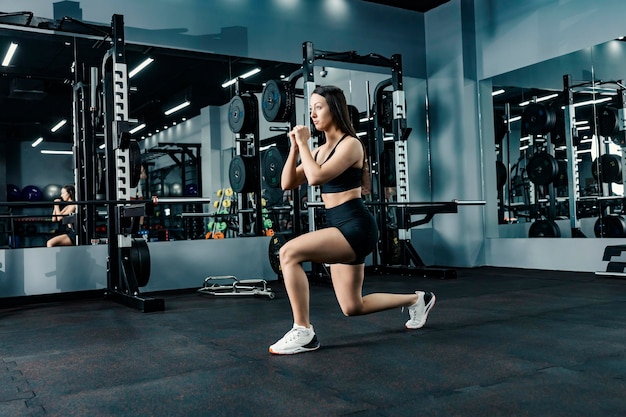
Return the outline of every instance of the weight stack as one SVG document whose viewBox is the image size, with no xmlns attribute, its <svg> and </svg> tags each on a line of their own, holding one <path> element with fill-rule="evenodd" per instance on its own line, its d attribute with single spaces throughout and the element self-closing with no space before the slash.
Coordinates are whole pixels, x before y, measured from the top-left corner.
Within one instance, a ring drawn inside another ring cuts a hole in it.
<svg viewBox="0 0 626 417">
<path fill-rule="evenodd" d="M 199 239 L 204 237 L 204 218 L 200 217 L 189 217 L 184 220 L 184 230 L 186 239 Z M 187 213 L 202 213 L 202 204 L 184 204 L 183 211 Z"/>
</svg>

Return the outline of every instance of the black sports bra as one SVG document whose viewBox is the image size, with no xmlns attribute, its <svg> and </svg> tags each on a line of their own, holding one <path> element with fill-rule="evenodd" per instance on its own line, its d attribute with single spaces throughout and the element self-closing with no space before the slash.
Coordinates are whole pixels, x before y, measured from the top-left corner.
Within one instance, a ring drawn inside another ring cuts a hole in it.
<svg viewBox="0 0 626 417">
<path fill-rule="evenodd" d="M 336 177 L 325 183 L 320 186 L 322 193 L 336 193 L 345 191 L 360 187 L 362 178 L 362 168 L 349 167 Z M 337 146 L 349 135 L 345 134 L 338 142 L 321 165 L 328 161 L 334 154 Z M 315 161 L 317 161 L 317 152 L 315 156 Z"/>
</svg>

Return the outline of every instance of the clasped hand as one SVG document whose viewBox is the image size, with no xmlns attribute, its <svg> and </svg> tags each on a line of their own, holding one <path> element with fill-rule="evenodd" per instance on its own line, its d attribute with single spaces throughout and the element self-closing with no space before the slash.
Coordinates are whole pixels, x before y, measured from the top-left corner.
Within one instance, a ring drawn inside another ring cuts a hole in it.
<svg viewBox="0 0 626 417">
<path fill-rule="evenodd" d="M 291 140 L 291 144 L 297 149 L 301 146 L 305 147 L 308 146 L 308 141 L 310 137 L 310 131 L 308 127 L 303 125 L 295 125 L 289 133 L 289 136 Z"/>
</svg>

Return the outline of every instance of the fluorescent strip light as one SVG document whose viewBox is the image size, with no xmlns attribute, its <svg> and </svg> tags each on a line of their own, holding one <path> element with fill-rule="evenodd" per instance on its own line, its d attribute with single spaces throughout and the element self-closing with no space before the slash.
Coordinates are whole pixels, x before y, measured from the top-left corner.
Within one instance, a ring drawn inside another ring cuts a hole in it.
<svg viewBox="0 0 626 417">
<path fill-rule="evenodd" d="M 579 141 L 579 144 L 590 143 L 594 142 L 593 141 L 592 137 L 587 139 L 583 139 Z"/>
<path fill-rule="evenodd" d="M 245 79 L 251 76 L 260 72 L 261 68 L 258 67 L 230 80 L 222 84 L 222 88 L 225 88 L 235 83 L 239 78 L 244 79 Z"/>
<path fill-rule="evenodd" d="M 129 72 L 128 77 L 129 79 L 134 77 L 138 73 L 144 69 L 154 61 L 154 59 L 152 58 L 147 58 L 141 63 L 139 65 Z"/>
<path fill-rule="evenodd" d="M 129 131 L 129 132 L 131 135 L 134 134 L 143 129 L 147 126 L 146 125 L 145 123 L 142 123 Z"/>
<path fill-rule="evenodd" d="M 73 155 L 73 151 L 69 150 L 68 151 L 58 150 L 41 150 L 40 152 L 43 154 L 62 155 Z"/>
<path fill-rule="evenodd" d="M 524 145 L 526 146 L 521 146 L 520 148 L 520 152 L 521 151 L 525 150 L 529 148 L 529 145 Z"/>
<path fill-rule="evenodd" d="M 191 104 L 190 101 L 186 101 L 182 103 L 165 111 L 164 114 L 169 116 L 170 115 L 173 113 L 178 111 L 190 105 Z"/>
<path fill-rule="evenodd" d="M 577 126 L 581 125 L 585 125 L 589 123 L 589 121 L 587 120 L 583 120 L 581 121 L 577 121 L 573 124 Z"/>
<path fill-rule="evenodd" d="M 9 66 L 18 46 L 18 44 L 11 42 L 11 43 L 4 58 L 2 62 L 2 66 L 7 67 L 5 66 Z"/>
<path fill-rule="evenodd" d="M 44 140 L 43 137 L 39 137 L 36 141 L 34 141 L 31 145 L 33 148 L 36 147 Z"/>
<path fill-rule="evenodd" d="M 105 147 L 105 143 L 104 143 L 100 145 L 99 148 L 100 149 L 104 149 Z"/>
<path fill-rule="evenodd" d="M 589 130 L 591 129 L 591 126 L 581 126 L 577 128 L 578 131 Z"/>
<path fill-rule="evenodd" d="M 68 120 L 64 119 L 59 122 L 53 127 L 51 128 L 51 132 L 55 132 L 58 130 L 68 122 L 66 121 Z"/>
<path fill-rule="evenodd" d="M 522 119 L 522 116 L 515 116 L 508 120 L 508 123 L 509 122 L 513 122 L 518 121 Z M 506 124 L 507 120 L 505 120 L 505 122 Z"/>
<path fill-rule="evenodd" d="M 573 104 L 574 108 L 581 106 L 587 105 L 598 104 L 609 101 L 613 100 L 612 99 L 613 98 L 609 97 L 606 98 L 594 100 L 585 101 Z"/>
<path fill-rule="evenodd" d="M 548 100 L 554 98 L 558 97 L 558 93 L 554 93 L 546 96 L 540 97 L 535 100 L 535 102 L 540 102 Z M 521 103 L 518 104 L 521 106 L 526 106 L 530 104 L 531 103 L 530 99 L 529 101 L 525 101 Z"/>
<path fill-rule="evenodd" d="M 503 89 L 498 89 L 500 90 L 496 90 L 492 92 L 492 96 L 496 96 L 504 93 L 506 91 Z"/>
</svg>

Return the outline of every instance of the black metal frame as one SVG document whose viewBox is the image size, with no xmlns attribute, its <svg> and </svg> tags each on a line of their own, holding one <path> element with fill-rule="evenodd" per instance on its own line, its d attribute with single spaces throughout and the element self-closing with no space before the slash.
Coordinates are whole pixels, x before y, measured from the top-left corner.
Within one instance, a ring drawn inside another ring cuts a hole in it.
<svg viewBox="0 0 626 417">
<path fill-rule="evenodd" d="M 164 299 L 142 296 L 130 258 L 130 252 L 132 245 L 132 233 L 125 220 L 145 215 L 145 205 L 131 206 L 112 202 L 116 200 L 129 200 L 130 181 L 129 150 L 128 90 L 124 39 L 124 24 L 122 15 L 112 15 L 112 46 L 103 59 L 102 68 L 102 77 L 104 108 L 103 107 L 106 165 L 107 232 L 108 242 L 107 287 L 105 296 L 118 302 L 145 312 L 164 311 Z"/>
</svg>

